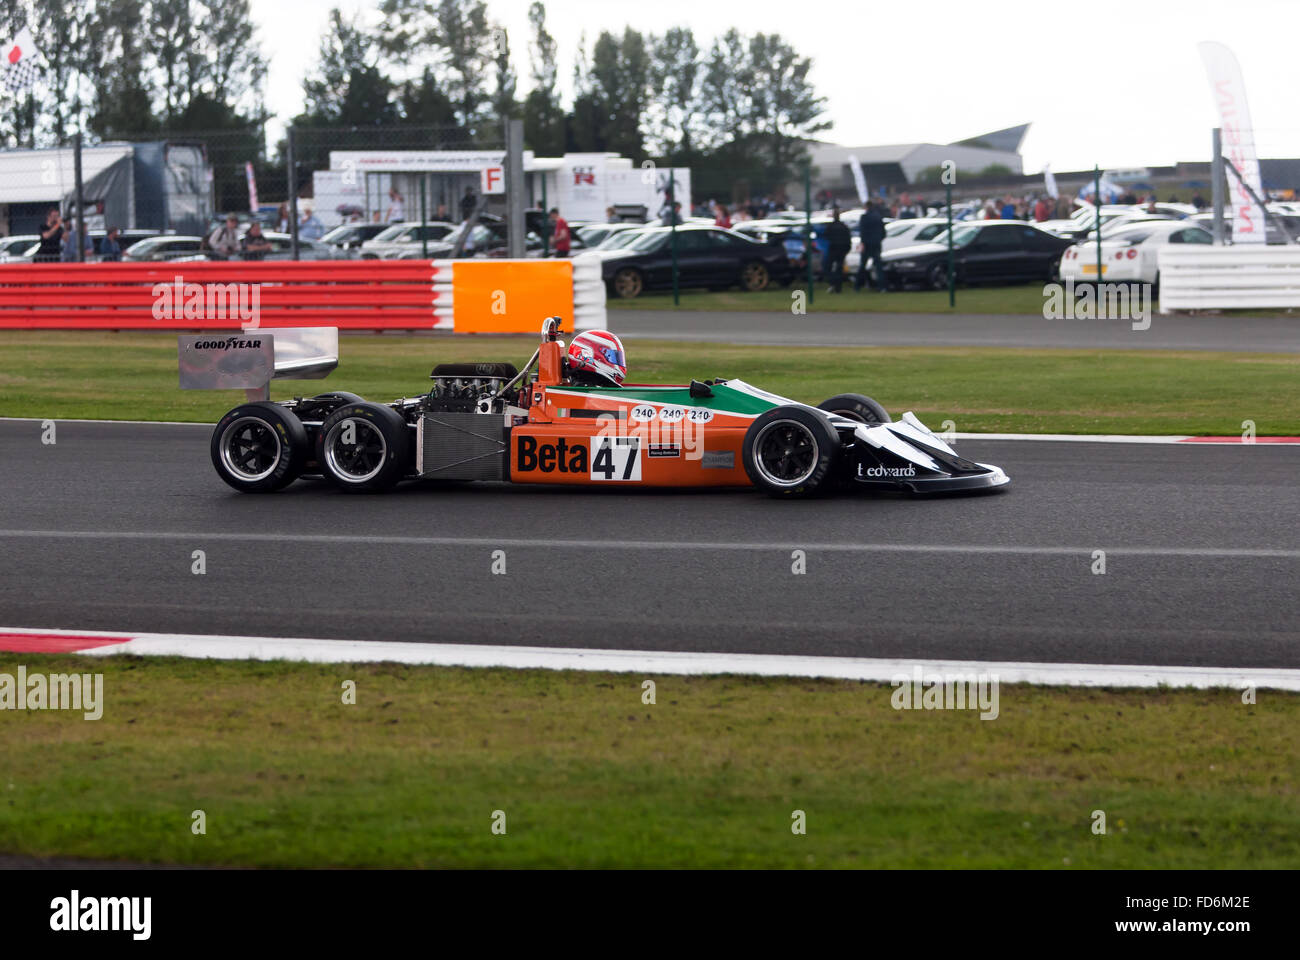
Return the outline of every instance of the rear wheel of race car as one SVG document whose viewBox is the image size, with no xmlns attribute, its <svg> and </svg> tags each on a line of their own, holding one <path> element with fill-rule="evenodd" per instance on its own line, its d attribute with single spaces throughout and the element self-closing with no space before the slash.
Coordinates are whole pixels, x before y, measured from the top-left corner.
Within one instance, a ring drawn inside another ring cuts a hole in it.
<svg viewBox="0 0 1300 960">
<path fill-rule="evenodd" d="M 868 424 L 892 423 L 890 415 L 881 404 L 868 396 L 857 394 L 842 394 L 828 399 L 817 405 L 819 409 Z"/>
<path fill-rule="evenodd" d="M 748 292 L 758 292 L 767 288 L 770 282 L 770 274 L 766 265 L 760 262 L 745 263 L 741 270 L 741 288 Z"/>
<path fill-rule="evenodd" d="M 241 492 L 254 493 L 272 492 L 288 485 L 300 476 L 309 458 L 309 445 L 305 428 L 295 415 L 278 404 L 264 401 L 244 404 L 233 409 L 223 416 L 214 430 L 210 444 L 211 458 L 219 476 L 228 484 Z"/>
<path fill-rule="evenodd" d="M 640 295 L 644 288 L 644 279 L 640 271 L 631 267 L 625 267 L 620 269 L 615 273 L 611 284 L 615 293 L 622 299 L 631 299 Z"/>
<path fill-rule="evenodd" d="M 744 467 L 751 481 L 756 487 L 773 496 L 791 498 L 808 498 L 831 492 L 835 486 L 835 470 L 840 457 L 841 443 L 837 432 L 825 416 L 803 407 L 781 406 L 767 411 L 756 418 L 746 432 L 742 452 Z"/>
<path fill-rule="evenodd" d="M 410 459 L 410 430 L 403 418 L 392 408 L 381 404 L 365 402 L 345 404 L 323 422 L 317 434 L 316 459 L 323 474 L 346 492 L 375 492 L 389 489 L 405 476 Z"/>
</svg>

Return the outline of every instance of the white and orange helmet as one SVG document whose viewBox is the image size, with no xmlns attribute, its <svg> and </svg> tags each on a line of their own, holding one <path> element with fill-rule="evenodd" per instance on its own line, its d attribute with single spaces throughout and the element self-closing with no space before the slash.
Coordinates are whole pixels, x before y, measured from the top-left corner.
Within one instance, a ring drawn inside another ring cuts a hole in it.
<svg viewBox="0 0 1300 960">
<path fill-rule="evenodd" d="M 584 331 L 575 336 L 568 347 L 567 358 L 570 371 L 580 376 L 576 379 L 589 379 L 615 386 L 623 386 L 627 373 L 626 359 L 622 343 L 616 335 L 604 330 Z"/>
</svg>

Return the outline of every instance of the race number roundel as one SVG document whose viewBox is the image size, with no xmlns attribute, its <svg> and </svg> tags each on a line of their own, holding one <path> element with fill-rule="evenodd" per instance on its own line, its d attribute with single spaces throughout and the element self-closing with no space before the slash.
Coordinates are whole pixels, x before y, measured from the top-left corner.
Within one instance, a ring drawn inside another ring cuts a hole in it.
<svg viewBox="0 0 1300 960">
<path fill-rule="evenodd" d="M 685 408 L 678 406 L 663 406 L 659 412 L 659 421 L 667 423 L 676 423 L 681 421 L 685 415 Z"/>
<path fill-rule="evenodd" d="M 653 406 L 645 405 L 638 405 L 633 407 L 630 416 L 632 420 L 640 422 L 649 422 L 654 420 L 656 416 L 656 410 Z"/>
</svg>

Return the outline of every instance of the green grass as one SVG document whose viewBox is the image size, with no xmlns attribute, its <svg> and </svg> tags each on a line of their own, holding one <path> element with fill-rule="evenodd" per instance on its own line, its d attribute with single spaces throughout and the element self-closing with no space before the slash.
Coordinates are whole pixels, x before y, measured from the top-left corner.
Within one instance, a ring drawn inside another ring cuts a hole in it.
<svg viewBox="0 0 1300 960">
<path fill-rule="evenodd" d="M 6 713 L 0 726 L 0 850 L 20 854 L 170 863 L 280 866 L 515 867 L 586 866 L 1257 868 L 1293 866 L 1300 857 L 1300 756 L 1294 749 L 1300 696 L 1260 691 L 1257 705 L 1244 705 L 1238 691 L 1094 690 L 1002 686 L 999 719 L 984 722 L 972 711 L 895 711 L 889 685 L 784 679 L 657 677 L 657 704 L 642 704 L 642 676 L 563 672 L 114 658 L 103 659 L 4 654 L 0 672 L 102 671 L 106 708 L 99 722 L 66 712 Z M 1109 834 L 1093 835 L 1091 813 L 1100 808 L 1107 815 Z M 356 680 L 357 705 L 341 704 L 341 682 Z M 806 811 L 807 836 L 791 834 L 793 810 Z M 190 832 L 193 810 L 206 813 L 207 835 Z M 505 836 L 489 831 L 496 809 L 506 814 Z"/>
<path fill-rule="evenodd" d="M 895 415 L 911 408 L 935 430 L 951 419 L 959 431 L 1163 434 L 1240 434 L 1243 420 L 1254 420 L 1259 435 L 1300 434 L 1300 355 L 1195 352 L 973 348 L 781 347 L 698 344 L 628 340 L 632 379 L 641 382 L 685 382 L 691 378 L 738 377 L 796 400 L 815 403 L 843 391 L 874 395 Z M 243 398 L 239 391 L 182 391 L 178 388 L 175 335 L 141 333 L 13 332 L 0 336 L 0 416 L 45 418 L 142 419 L 213 422 Z M 286 381 L 273 384 L 274 399 L 341 388 L 381 401 L 424 392 L 434 363 L 470 359 L 524 362 L 535 347 L 535 337 L 462 337 L 386 335 L 342 338 L 340 368 L 325 382 Z"/>
</svg>

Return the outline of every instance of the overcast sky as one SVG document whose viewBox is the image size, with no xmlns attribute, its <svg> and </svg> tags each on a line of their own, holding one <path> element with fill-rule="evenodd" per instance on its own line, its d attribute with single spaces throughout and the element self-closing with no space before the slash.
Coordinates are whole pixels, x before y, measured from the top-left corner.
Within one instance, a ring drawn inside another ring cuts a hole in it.
<svg viewBox="0 0 1300 960">
<path fill-rule="evenodd" d="M 780 0 L 546 0 L 548 26 L 560 46 L 561 79 L 567 90 L 582 32 L 590 43 L 601 30 L 661 32 L 672 25 L 690 25 L 702 47 L 733 25 L 744 33 L 777 32 L 814 60 L 813 77 L 834 125 L 823 138 L 853 146 L 915 142 L 945 143 L 1025 122 L 1033 123 L 1022 149 L 1027 173 L 1050 163 L 1055 170 L 1157 165 L 1208 158 L 1216 116 L 1196 42 L 1213 38 L 1230 46 L 1241 62 L 1261 157 L 1300 157 L 1300 118 L 1294 106 L 1300 74 L 1300 0 L 945 0 L 941 3 L 841 2 L 802 4 Z M 313 68 L 330 9 L 374 11 L 376 0 L 251 0 L 262 49 L 269 59 L 268 104 L 281 122 L 302 110 L 302 76 Z M 489 0 L 490 15 L 508 29 L 523 92 L 527 86 L 528 0 Z"/>
</svg>

